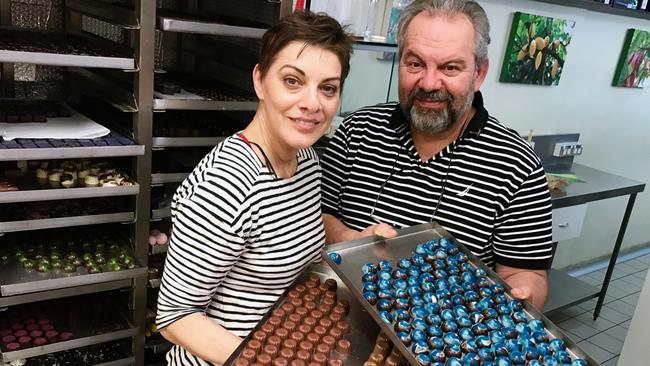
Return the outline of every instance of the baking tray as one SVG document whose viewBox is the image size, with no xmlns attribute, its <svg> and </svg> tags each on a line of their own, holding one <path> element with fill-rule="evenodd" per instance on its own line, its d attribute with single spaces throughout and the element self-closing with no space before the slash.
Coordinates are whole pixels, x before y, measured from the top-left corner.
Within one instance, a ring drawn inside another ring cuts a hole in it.
<svg viewBox="0 0 650 366">
<path fill-rule="evenodd" d="M 373 236 L 326 246 L 323 251 L 323 256 L 351 292 L 377 323 L 401 352 L 411 365 L 419 365 L 411 351 L 398 339 L 393 328 L 382 320 L 376 307 L 370 304 L 363 296 L 362 271 L 363 265 L 369 262 L 378 262 L 385 259 L 395 265 L 399 259 L 411 257 L 416 245 L 445 237 L 451 240 L 462 252 L 466 254 L 474 267 L 485 270 L 489 279 L 494 283 L 501 283 L 508 291 L 510 287 L 493 271 L 437 223 L 427 223 L 398 230 L 398 234 L 395 238 L 387 239 L 377 236 Z M 559 338 L 564 341 L 573 359 L 582 358 L 590 365 L 595 366 L 599 365 L 595 360 L 578 347 L 574 341 L 540 312 L 527 302 L 523 302 L 525 311 L 529 318 L 541 320 L 551 338 Z M 341 263 L 336 265 L 330 257 L 329 253 L 338 253 L 341 257 Z M 512 299 L 508 294 L 508 300 Z"/>
<path fill-rule="evenodd" d="M 255 331 L 260 330 L 262 326 L 271 315 L 272 312 L 283 304 L 287 298 L 287 292 L 297 284 L 305 282 L 310 274 L 317 274 L 321 279 L 321 283 L 330 278 L 334 279 L 338 282 L 337 293 L 337 298 L 348 300 L 350 307 L 348 315 L 344 318 L 349 324 L 351 328 L 345 338 L 349 340 L 352 344 L 351 352 L 347 357 L 345 361 L 345 365 L 361 365 L 366 361 L 373 350 L 377 336 L 379 333 L 379 327 L 368 314 L 366 309 L 359 303 L 355 297 L 332 269 L 318 264 L 313 264 L 306 269 L 296 280 L 292 285 L 279 299 L 253 330 L 249 334 L 223 365 L 228 366 L 234 365 L 237 358 L 238 358 Z"/>
</svg>

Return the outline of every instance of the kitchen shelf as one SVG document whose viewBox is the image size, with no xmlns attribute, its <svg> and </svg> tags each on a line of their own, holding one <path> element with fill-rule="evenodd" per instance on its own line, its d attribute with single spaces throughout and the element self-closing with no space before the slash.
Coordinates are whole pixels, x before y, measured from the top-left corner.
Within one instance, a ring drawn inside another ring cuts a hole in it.
<svg viewBox="0 0 650 366">
<path fill-rule="evenodd" d="M 154 220 L 158 220 L 171 217 L 171 207 L 165 207 L 167 208 L 153 209 L 151 211 L 151 219 Z"/>
<path fill-rule="evenodd" d="M 175 85 L 180 88 L 180 92 L 172 94 L 164 94 L 158 91 L 154 93 L 154 99 L 153 108 L 158 111 L 171 110 L 210 110 L 233 111 L 255 111 L 258 103 L 255 97 L 252 93 L 239 89 L 205 77 L 190 76 L 174 72 L 161 74 L 160 81 Z"/>
<path fill-rule="evenodd" d="M 150 349 L 154 354 L 159 354 L 164 353 L 170 350 L 173 345 L 168 341 L 162 337 L 158 332 L 147 339 L 145 346 L 146 349 Z"/>
<path fill-rule="evenodd" d="M 116 281 L 124 279 L 131 279 L 146 276 L 147 271 L 147 267 L 139 267 L 117 271 L 109 271 L 104 267 L 105 272 L 89 274 L 85 269 L 77 268 L 76 272 L 70 274 L 59 271 L 59 274 L 52 271 L 48 273 L 42 273 L 34 270 L 30 271 L 23 269 L 21 265 L 13 259 L 10 263 L 0 265 L 0 294 L 3 296 L 11 296 L 51 290 Z M 133 252 L 128 254 L 133 257 Z"/>
<path fill-rule="evenodd" d="M 73 296 L 91 294 L 95 293 L 127 288 L 131 287 L 133 283 L 132 279 L 125 279 L 115 281 L 99 283 L 64 288 L 42 292 L 30 293 L 21 295 L 17 295 L 5 297 L 0 297 L 0 307 L 6 307 L 46 300 L 64 298 Z"/>
<path fill-rule="evenodd" d="M 153 137 L 152 142 L 153 148 L 178 147 L 191 147 L 210 146 L 214 146 L 219 143 L 223 141 L 226 137 Z"/>
<path fill-rule="evenodd" d="M 190 173 L 154 173 L 151 177 L 151 185 L 158 184 L 179 183 L 183 181 Z"/>
<path fill-rule="evenodd" d="M 165 245 L 160 245 L 150 246 L 150 250 L 149 253 L 153 255 L 165 253 L 168 251 L 169 244 L 163 244 Z"/>
<path fill-rule="evenodd" d="M 111 132 L 108 136 L 94 139 L 26 139 L 4 140 L 0 139 L 0 161 L 27 160 L 64 159 L 106 157 L 139 156 L 144 155 L 144 145 L 136 145 L 134 141 L 115 132 Z"/>
<path fill-rule="evenodd" d="M 135 336 L 138 332 L 138 327 L 132 327 L 127 329 L 96 335 L 87 336 L 66 341 L 48 344 L 39 347 L 35 347 L 2 353 L 2 361 L 7 362 L 38 356 L 51 353 L 74 349 L 81 347 L 88 346 L 111 341 Z"/>
<path fill-rule="evenodd" d="M 131 186 L 105 187 L 90 187 L 68 188 L 47 189 L 21 190 L 9 192 L 0 192 L 0 203 L 30 202 L 56 200 L 104 197 L 136 195 L 139 193 L 140 187 L 136 182 Z"/>
<path fill-rule="evenodd" d="M 134 93 L 126 88 L 124 84 L 118 80 L 115 80 L 109 76 L 96 70 L 81 68 L 68 68 L 66 81 L 70 84 L 69 89 L 74 93 L 87 96 L 91 95 L 103 100 L 123 112 L 135 113 L 139 111 L 137 102 Z"/>
<path fill-rule="evenodd" d="M 570 7 L 586 9 L 587 10 L 609 14 L 650 20 L 650 12 L 646 11 L 614 7 L 610 4 L 605 4 L 590 0 L 533 0 L 533 1 L 546 3 Z"/>
<path fill-rule="evenodd" d="M 199 18 L 183 14 L 177 14 L 165 12 L 159 12 L 158 21 L 158 29 L 165 31 L 183 33 L 202 34 L 222 36 L 228 36 L 250 38 L 260 39 L 266 30 L 262 25 L 256 26 L 249 26 L 233 25 L 237 22 L 220 22 L 212 20 Z"/>
<path fill-rule="evenodd" d="M 36 230 L 54 228 L 111 223 L 130 222 L 134 220 L 134 212 L 121 212 L 117 213 L 113 213 L 92 215 L 63 217 L 43 219 L 0 222 L 0 233 L 9 232 Z"/>
<path fill-rule="evenodd" d="M 154 99 L 154 110 L 160 111 L 165 110 L 205 110 L 228 111 L 256 111 L 258 102 L 238 102 L 224 101 L 202 100 L 180 99 Z"/>
<path fill-rule="evenodd" d="M 66 0 L 65 5 L 68 8 L 77 12 L 120 25 L 127 29 L 140 29 L 140 24 L 135 11 L 105 2 L 94 0 Z"/>
<path fill-rule="evenodd" d="M 21 63 L 60 66 L 69 66 L 103 68 L 109 68 L 127 70 L 132 70 L 136 67 L 133 55 L 127 56 L 125 50 L 119 50 L 115 44 L 99 37 L 82 36 L 75 34 L 50 33 L 27 31 L 12 29 L 1 29 L 0 34 L 0 63 Z"/>
</svg>

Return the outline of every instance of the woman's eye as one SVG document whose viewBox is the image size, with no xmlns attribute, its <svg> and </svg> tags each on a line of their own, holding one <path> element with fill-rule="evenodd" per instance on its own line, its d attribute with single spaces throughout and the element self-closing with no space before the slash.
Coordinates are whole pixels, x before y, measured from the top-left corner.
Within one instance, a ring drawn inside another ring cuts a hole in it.
<svg viewBox="0 0 650 366">
<path fill-rule="evenodd" d="M 297 79 L 289 77 L 284 79 L 285 84 L 289 86 L 297 86 L 299 85 L 299 81 Z"/>
<path fill-rule="evenodd" d="M 334 95 L 338 92 L 338 88 L 336 86 L 330 85 L 324 85 L 326 86 L 322 86 L 321 89 L 325 94 L 330 95 Z"/>
</svg>

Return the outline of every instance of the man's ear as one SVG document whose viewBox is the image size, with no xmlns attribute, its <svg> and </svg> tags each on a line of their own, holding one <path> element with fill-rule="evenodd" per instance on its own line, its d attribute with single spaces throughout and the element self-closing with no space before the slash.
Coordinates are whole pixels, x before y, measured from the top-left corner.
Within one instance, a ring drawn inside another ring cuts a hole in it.
<svg viewBox="0 0 650 366">
<path fill-rule="evenodd" d="M 478 91 L 479 90 L 487 75 L 489 68 L 489 59 L 486 58 L 482 65 L 478 68 L 477 72 L 477 76 L 475 82 L 474 91 Z"/>
<path fill-rule="evenodd" d="M 260 101 L 264 99 L 263 91 L 262 86 L 262 79 L 261 70 L 260 72 L 259 64 L 256 64 L 254 68 L 252 73 L 253 79 L 253 83 L 254 89 L 258 99 Z"/>
</svg>

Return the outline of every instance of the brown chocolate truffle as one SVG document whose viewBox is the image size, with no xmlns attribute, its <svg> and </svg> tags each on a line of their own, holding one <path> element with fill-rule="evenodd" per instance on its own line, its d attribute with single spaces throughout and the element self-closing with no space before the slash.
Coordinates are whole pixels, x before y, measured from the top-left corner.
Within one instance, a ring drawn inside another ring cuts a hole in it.
<svg viewBox="0 0 650 366">
<path fill-rule="evenodd" d="M 320 325 L 318 325 L 313 328 L 314 332 L 321 337 L 325 336 L 326 335 L 328 331 L 327 328 L 324 327 Z"/>
<path fill-rule="evenodd" d="M 338 340 L 342 339 L 343 335 L 342 331 L 339 329 L 335 327 L 334 327 L 330 329 L 328 334 L 335 338 L 337 340 Z"/>
<path fill-rule="evenodd" d="M 255 339 L 261 342 L 264 342 L 267 337 L 267 333 L 264 332 L 260 330 L 259 331 L 255 331 L 253 334 L 253 339 Z"/>
<path fill-rule="evenodd" d="M 285 311 L 283 309 L 279 308 L 278 309 L 274 309 L 272 312 L 272 316 L 279 317 L 277 318 L 284 319 L 285 315 Z"/>
<path fill-rule="evenodd" d="M 295 352 L 292 350 L 288 348 L 282 348 L 279 353 L 280 356 L 289 360 L 293 359 Z"/>
<path fill-rule="evenodd" d="M 259 340 L 255 339 L 251 339 L 246 345 L 246 347 L 251 349 L 257 353 L 259 353 L 262 347 L 262 342 Z"/>
<path fill-rule="evenodd" d="M 283 340 L 284 340 L 289 336 L 289 332 L 287 329 L 281 328 L 279 328 L 275 330 L 274 335 L 278 336 L 279 337 Z"/>
<path fill-rule="evenodd" d="M 316 348 L 316 352 L 321 353 L 327 355 L 329 355 L 332 350 L 332 348 L 331 346 L 324 343 L 319 343 Z"/>
<path fill-rule="evenodd" d="M 349 340 L 345 339 L 340 339 L 336 344 L 336 348 L 335 348 L 338 353 L 346 355 L 350 353 L 351 347 L 351 343 Z"/>
<path fill-rule="evenodd" d="M 272 365 L 275 366 L 287 366 L 289 365 L 289 361 L 287 358 L 279 357 L 275 359 L 274 358 Z"/>
<path fill-rule="evenodd" d="M 330 290 L 336 291 L 338 286 L 337 281 L 334 279 L 330 278 L 326 280 L 325 283 L 328 287 L 329 291 Z"/>
<path fill-rule="evenodd" d="M 317 325 L 318 322 L 317 319 L 314 318 L 310 316 L 304 318 L 303 322 L 304 324 L 309 326 L 313 328 L 313 327 Z"/>
<path fill-rule="evenodd" d="M 315 353 L 312 357 L 312 362 L 314 362 L 321 366 L 325 366 L 327 362 L 327 357 L 325 354 L 321 353 Z"/>
<path fill-rule="evenodd" d="M 334 313 L 332 313 L 328 315 L 328 318 L 333 321 L 332 322 L 336 324 L 337 323 L 343 319 L 343 316 L 340 314 Z"/>
<path fill-rule="evenodd" d="M 255 361 L 257 355 L 255 351 L 249 348 L 246 348 L 242 351 L 241 356 L 242 358 L 246 359 L 250 363 L 254 361 Z"/>
<path fill-rule="evenodd" d="M 263 353 L 265 353 L 273 357 L 274 358 L 277 354 L 279 350 L 277 346 L 276 345 L 268 344 L 263 348 Z"/>
<path fill-rule="evenodd" d="M 351 328 L 348 322 L 344 320 L 342 320 L 337 322 L 335 327 L 340 330 L 344 334 L 350 333 L 349 332 Z"/>
<path fill-rule="evenodd" d="M 322 337 L 322 341 L 324 345 L 325 344 L 329 346 L 333 349 L 336 343 L 336 339 L 333 337 L 329 335 L 325 335 L 327 336 Z"/>
<path fill-rule="evenodd" d="M 312 342 L 314 344 L 318 344 L 320 340 L 321 337 L 317 334 L 313 332 L 309 332 L 311 333 L 308 333 L 305 339 L 308 341 Z"/>
<path fill-rule="evenodd" d="M 303 300 L 299 298 L 293 298 L 289 300 L 289 303 L 295 307 L 299 307 L 303 305 Z"/>
<path fill-rule="evenodd" d="M 318 320 L 319 320 L 324 317 L 324 313 L 321 311 L 316 309 L 314 310 L 313 310 L 308 314 L 312 317 Z"/>
<path fill-rule="evenodd" d="M 298 342 L 294 340 L 289 338 L 290 339 L 285 339 L 282 344 L 283 348 L 285 348 L 295 351 L 297 350 Z"/>
<path fill-rule="evenodd" d="M 296 359 L 292 360 L 290 365 L 293 366 L 304 366 L 306 365 L 305 361 L 299 359 Z"/>
<path fill-rule="evenodd" d="M 307 289 L 305 285 L 301 284 L 298 285 L 294 287 L 295 290 L 300 293 L 304 293 Z"/>
<path fill-rule="evenodd" d="M 306 335 L 310 333 L 312 329 L 313 328 L 308 325 L 304 324 L 300 324 L 298 327 L 298 331 Z"/>
<path fill-rule="evenodd" d="M 308 309 L 302 306 L 301 307 L 297 307 L 294 312 L 296 314 L 303 318 L 309 313 Z"/>
<path fill-rule="evenodd" d="M 289 331 L 293 331 L 297 328 L 297 324 L 294 322 L 286 320 L 282 325 L 283 328 L 288 330 Z"/>
<path fill-rule="evenodd" d="M 294 314 L 290 314 L 287 318 L 287 320 L 293 322 L 297 324 L 300 324 L 302 320 L 302 318 L 300 315 L 293 313 Z"/>
<path fill-rule="evenodd" d="M 291 332 L 290 339 L 297 341 L 295 342 L 299 342 L 303 340 L 305 336 L 306 335 L 301 332 L 297 331 Z"/>
<path fill-rule="evenodd" d="M 304 350 L 310 353 L 311 354 L 314 348 L 314 346 L 312 342 L 306 341 L 301 341 L 299 344 L 299 349 Z"/>
<path fill-rule="evenodd" d="M 267 338 L 267 344 L 273 345 L 277 347 L 279 347 L 280 346 L 282 342 L 282 338 L 276 335 L 274 335 Z"/>
<path fill-rule="evenodd" d="M 247 366 L 249 365 L 249 361 L 245 359 L 240 357 L 241 358 L 236 359 L 235 363 L 233 364 L 236 366 Z"/>
<path fill-rule="evenodd" d="M 284 314 L 289 314 L 293 313 L 295 308 L 292 304 L 288 303 L 284 303 L 281 307 L 281 309 L 286 313 Z"/>
<path fill-rule="evenodd" d="M 268 335 L 273 334 L 275 327 L 269 323 L 266 323 L 262 325 L 260 329 Z"/>
<path fill-rule="evenodd" d="M 259 355 L 258 354 L 256 361 L 263 365 L 264 366 L 271 366 L 273 358 L 272 356 L 264 353 L 263 353 Z"/>
<path fill-rule="evenodd" d="M 296 358 L 300 360 L 307 361 L 309 361 L 311 357 L 311 356 L 310 352 L 306 351 L 301 349 L 296 352 Z"/>
<path fill-rule="evenodd" d="M 330 329 L 331 328 L 333 324 L 331 320 L 327 318 L 321 318 L 318 323 L 322 326 L 326 328 L 326 329 Z"/>
</svg>

